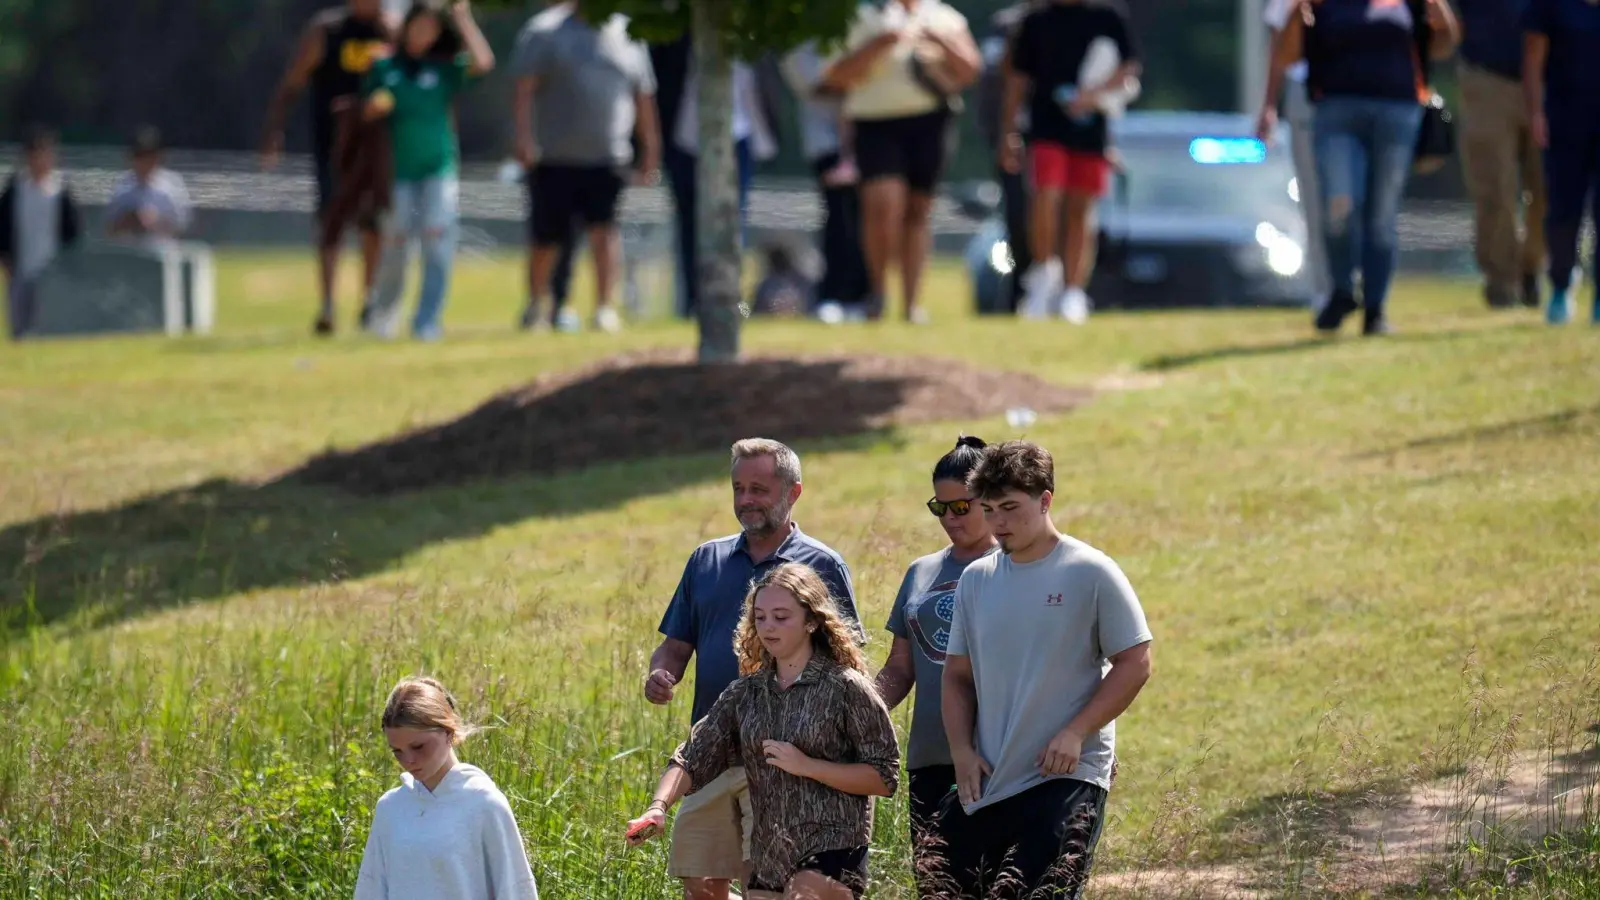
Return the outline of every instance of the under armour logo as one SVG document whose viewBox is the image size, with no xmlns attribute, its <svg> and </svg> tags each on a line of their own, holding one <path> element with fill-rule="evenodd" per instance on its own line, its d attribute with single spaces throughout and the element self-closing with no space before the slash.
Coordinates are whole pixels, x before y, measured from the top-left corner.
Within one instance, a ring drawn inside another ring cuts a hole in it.
<svg viewBox="0 0 1600 900">
<path fill-rule="evenodd" d="M 1046 606 L 1061 606 L 1063 603 L 1063 594 L 1051 594 L 1047 596 Z"/>
</svg>

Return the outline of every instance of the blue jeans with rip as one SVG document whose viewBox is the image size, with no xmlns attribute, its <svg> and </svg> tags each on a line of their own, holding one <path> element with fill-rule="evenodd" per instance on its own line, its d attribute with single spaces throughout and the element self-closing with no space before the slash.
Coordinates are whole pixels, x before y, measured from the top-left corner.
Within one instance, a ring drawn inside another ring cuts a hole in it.
<svg viewBox="0 0 1600 900">
<path fill-rule="evenodd" d="M 1398 259 L 1398 216 L 1413 161 L 1423 108 L 1414 101 L 1335 96 L 1317 100 L 1314 111 L 1313 141 L 1320 192 L 1331 287 L 1335 293 L 1353 297 L 1356 271 L 1361 273 L 1363 302 L 1369 314 L 1382 314 Z"/>
<path fill-rule="evenodd" d="M 391 205 L 384 227 L 384 249 L 374 292 L 373 310 L 375 321 L 388 322 L 396 313 L 413 253 L 413 240 L 422 246 L 422 280 L 419 301 L 412 323 L 412 333 L 421 336 L 437 333 L 449 286 L 459 234 L 459 182 L 454 172 L 420 180 L 395 180 Z"/>
</svg>

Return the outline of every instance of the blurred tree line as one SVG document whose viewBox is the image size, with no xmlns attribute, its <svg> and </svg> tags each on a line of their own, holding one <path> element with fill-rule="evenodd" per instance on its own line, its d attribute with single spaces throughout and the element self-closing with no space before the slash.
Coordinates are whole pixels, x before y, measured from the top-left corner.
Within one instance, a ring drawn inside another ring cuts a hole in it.
<svg viewBox="0 0 1600 900">
<path fill-rule="evenodd" d="M 249 151 L 258 145 L 261 116 L 298 34 L 309 14 L 339 0 L 0 0 L 0 140 L 15 141 L 26 123 L 43 122 L 58 128 L 71 143 L 120 144 L 143 123 L 159 126 L 170 144 L 186 148 Z M 1235 0 L 1126 0 L 1146 57 L 1144 108 L 1230 109 L 1234 107 Z M 461 111 L 462 149 L 469 160 L 496 160 L 508 152 L 510 79 L 497 75 L 464 97 Z M 534 0 L 477 0 L 474 5 L 503 64 L 508 64 L 517 31 L 527 17 L 545 4 Z M 968 115 L 952 172 L 955 177 L 981 176 L 989 172 L 988 148 L 982 147 Z M 993 13 L 1009 4 L 1000 0 L 950 0 L 967 15 L 981 40 Z M 769 171 L 800 176 L 807 173 L 791 138 Z M 309 130 L 303 105 L 288 130 L 289 150 L 305 150 Z M 792 139 L 792 121 L 780 124 Z"/>
</svg>

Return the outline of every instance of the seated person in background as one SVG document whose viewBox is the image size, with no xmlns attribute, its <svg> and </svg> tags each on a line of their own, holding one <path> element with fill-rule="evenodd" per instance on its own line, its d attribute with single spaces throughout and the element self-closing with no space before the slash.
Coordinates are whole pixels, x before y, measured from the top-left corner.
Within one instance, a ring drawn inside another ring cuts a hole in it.
<svg viewBox="0 0 1600 900">
<path fill-rule="evenodd" d="M 796 316 L 809 314 L 814 305 L 816 290 L 797 259 L 797 249 L 779 240 L 764 248 L 765 262 L 765 274 L 755 289 L 751 304 L 751 315 L 776 316 Z"/>
<path fill-rule="evenodd" d="M 182 179 L 178 174 L 162 167 L 162 148 L 159 132 L 151 127 L 138 132 L 131 149 L 132 169 L 121 178 L 114 189 L 106 211 L 108 233 L 113 237 L 177 239 L 188 229 L 192 217 L 190 199 Z"/>
<path fill-rule="evenodd" d="M 24 139 L 24 163 L 12 175 L 0 195 L 0 266 L 7 278 L 8 322 L 11 336 L 18 339 L 31 330 L 36 308 L 35 289 L 38 279 L 60 250 L 75 243 L 80 232 L 77 206 L 57 167 L 55 136 L 48 131 L 34 128 Z"/>
</svg>

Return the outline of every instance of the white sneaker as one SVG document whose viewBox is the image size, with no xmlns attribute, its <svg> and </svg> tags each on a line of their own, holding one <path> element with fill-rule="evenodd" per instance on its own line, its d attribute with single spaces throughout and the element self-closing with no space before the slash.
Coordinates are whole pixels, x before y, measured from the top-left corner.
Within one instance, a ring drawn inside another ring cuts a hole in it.
<svg viewBox="0 0 1600 900">
<path fill-rule="evenodd" d="M 577 312 L 567 306 L 558 313 L 554 326 L 558 332 L 569 334 L 580 332 L 582 328 L 581 320 Z"/>
<path fill-rule="evenodd" d="M 1082 287 L 1067 287 L 1060 297 L 1059 306 L 1059 313 L 1062 318 L 1073 324 L 1083 324 L 1089 317 L 1092 302 Z"/>
<path fill-rule="evenodd" d="M 613 307 L 607 306 L 597 310 L 595 316 L 595 325 L 599 330 L 609 333 L 615 333 L 621 330 L 622 326 L 621 317 Z"/>
<path fill-rule="evenodd" d="M 1060 260 L 1053 259 L 1043 263 L 1037 263 L 1028 270 L 1024 277 L 1025 295 L 1019 307 L 1019 314 L 1022 318 L 1036 320 L 1046 319 L 1050 317 L 1052 303 L 1062 290 L 1063 269 Z"/>
</svg>

